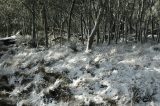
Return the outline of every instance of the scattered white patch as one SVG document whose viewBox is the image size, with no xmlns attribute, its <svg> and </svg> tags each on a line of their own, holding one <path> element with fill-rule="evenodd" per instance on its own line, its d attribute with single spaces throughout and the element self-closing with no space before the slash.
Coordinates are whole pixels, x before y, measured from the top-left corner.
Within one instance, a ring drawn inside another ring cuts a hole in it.
<svg viewBox="0 0 160 106">
<path fill-rule="evenodd" d="M 141 97 L 141 102 L 135 104 L 135 106 L 142 106 L 153 105 L 158 106 L 160 103 L 160 68 L 160 54 L 157 48 L 155 49 L 152 48 L 159 47 L 159 45 L 143 44 L 145 45 L 135 44 L 121 44 L 117 45 L 113 45 L 109 46 L 103 45 L 96 47 L 91 51 L 87 51 L 87 53 L 83 53 L 84 51 L 76 53 L 71 52 L 71 50 L 65 46 L 62 47 L 56 46 L 48 50 L 40 50 L 21 48 L 15 55 L 11 56 L 8 53 L 1 57 L 0 62 L 0 73 L 6 74 L 15 72 L 19 70 L 30 73 L 35 72 L 38 66 L 41 66 L 40 61 L 48 62 L 49 65 L 44 65 L 46 72 L 58 72 L 63 73 L 72 81 L 69 86 L 73 94 L 76 99 L 82 101 L 87 105 L 92 101 L 98 104 L 102 103 L 106 103 L 106 101 L 111 100 L 115 101 L 119 106 L 126 105 L 130 105 L 133 98 L 131 94 L 132 94 L 132 88 L 136 87 L 140 89 L 139 94 Z M 46 106 L 51 106 L 70 105 L 64 102 L 60 103 L 53 101 L 49 104 L 44 104 L 40 97 L 42 96 L 33 91 L 29 97 L 26 101 L 37 105 Z M 35 75 L 34 82 L 37 83 L 43 83 L 42 75 Z M 57 79 L 55 83 L 46 89 L 53 89 L 61 84 L 62 81 Z M 142 100 L 147 93 L 154 99 L 146 103 Z M 14 84 L 15 80 L 21 81 L 21 78 L 17 79 L 13 77 L 10 80 L 10 84 Z M 12 93 L 13 96 L 20 92 L 18 86 Z"/>
</svg>

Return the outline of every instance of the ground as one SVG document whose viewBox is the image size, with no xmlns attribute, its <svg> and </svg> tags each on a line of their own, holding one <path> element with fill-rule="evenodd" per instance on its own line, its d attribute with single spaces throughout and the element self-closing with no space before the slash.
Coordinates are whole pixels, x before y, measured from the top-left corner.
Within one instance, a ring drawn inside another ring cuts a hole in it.
<svg viewBox="0 0 160 106">
<path fill-rule="evenodd" d="M 78 52 L 75 52 L 70 49 L 69 46 L 64 46 L 60 47 L 57 45 L 49 49 L 42 48 L 32 49 L 28 48 L 24 46 L 18 47 L 12 47 L 7 51 L 3 53 L 0 58 L 0 104 L 4 101 L 10 101 L 6 104 L 17 104 L 18 106 L 22 106 L 22 104 L 26 106 L 62 106 L 60 105 L 77 106 L 86 105 L 93 106 L 137 106 L 160 106 L 160 49 L 160 45 L 152 43 L 142 44 L 129 43 L 127 44 L 121 43 L 117 45 L 115 44 L 108 46 L 105 44 L 97 46 L 94 46 L 93 50 L 88 53 L 85 53 L 85 46 L 78 46 Z"/>
</svg>

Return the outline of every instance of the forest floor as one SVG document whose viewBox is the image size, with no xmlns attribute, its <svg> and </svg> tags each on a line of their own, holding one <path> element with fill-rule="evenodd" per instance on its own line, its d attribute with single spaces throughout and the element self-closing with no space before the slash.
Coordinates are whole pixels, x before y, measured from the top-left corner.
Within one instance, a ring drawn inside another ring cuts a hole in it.
<svg viewBox="0 0 160 106">
<path fill-rule="evenodd" d="M 160 106 L 160 45 L 148 43 L 146 44 L 136 44 L 132 43 L 125 44 L 121 43 L 117 45 L 115 44 L 108 46 L 105 44 L 94 47 L 90 53 L 85 53 L 85 46 L 78 46 L 78 52 L 74 52 L 67 46 L 62 46 L 61 49 L 58 45 L 49 49 L 39 48 L 35 49 L 31 49 L 26 47 L 10 47 L 6 52 L 1 52 L 0 59 L 0 106 L 13 106 L 17 104 L 19 106 Z"/>
</svg>

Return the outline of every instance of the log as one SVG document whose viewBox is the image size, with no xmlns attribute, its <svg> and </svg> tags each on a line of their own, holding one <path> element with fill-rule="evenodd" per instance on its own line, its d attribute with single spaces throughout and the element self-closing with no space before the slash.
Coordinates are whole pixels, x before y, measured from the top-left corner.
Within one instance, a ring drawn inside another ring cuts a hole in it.
<svg viewBox="0 0 160 106">
<path fill-rule="evenodd" d="M 11 37 L 0 38 L 0 45 L 6 45 L 7 46 L 12 45 L 16 43 L 16 37 L 15 36 L 11 36 Z"/>
</svg>

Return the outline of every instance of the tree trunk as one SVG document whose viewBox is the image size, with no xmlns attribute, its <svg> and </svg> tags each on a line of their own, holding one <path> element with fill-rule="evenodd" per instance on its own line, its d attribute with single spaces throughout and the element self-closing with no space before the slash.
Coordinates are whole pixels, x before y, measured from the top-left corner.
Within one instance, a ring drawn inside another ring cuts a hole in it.
<svg viewBox="0 0 160 106">
<path fill-rule="evenodd" d="M 45 45 L 47 49 L 48 47 L 48 26 L 46 12 L 46 7 L 44 2 L 43 7 L 43 20 L 44 26 L 45 40 Z"/>
<path fill-rule="evenodd" d="M 11 20 L 10 15 L 6 18 L 8 18 L 7 29 L 7 37 L 11 36 Z"/>
<path fill-rule="evenodd" d="M 152 39 L 155 40 L 154 33 L 153 34 L 154 24 L 153 17 L 151 15 L 151 31 Z"/>
<path fill-rule="evenodd" d="M 82 35 L 81 40 L 83 45 L 84 44 L 84 40 L 83 33 L 83 20 L 82 22 L 83 18 L 82 12 L 80 17 L 81 29 L 81 37 Z"/>
<path fill-rule="evenodd" d="M 94 27 L 91 32 L 88 38 L 87 46 L 86 51 L 86 52 L 91 49 L 93 42 L 95 34 L 100 23 L 101 19 L 102 12 L 102 8 L 100 8 L 97 18 L 96 18 Z"/>
<path fill-rule="evenodd" d="M 111 34 L 112 24 L 111 26 L 112 22 L 111 24 L 112 17 L 111 19 L 112 15 L 110 14 L 112 14 L 111 7 L 111 0 L 108 0 L 108 4 L 109 14 L 109 22 L 108 33 L 108 37 L 107 44 L 110 45 L 111 41 Z"/>
<path fill-rule="evenodd" d="M 70 32 L 71 28 L 71 20 L 73 12 L 73 10 L 75 3 L 76 0 L 73 0 L 72 3 L 69 16 L 68 25 L 68 42 L 70 40 L 71 34 Z"/>
<path fill-rule="evenodd" d="M 106 42 L 107 37 L 106 36 L 107 23 L 107 14 L 106 16 L 107 12 L 105 15 L 105 18 L 104 29 L 103 34 L 102 43 Z M 107 10 L 106 9 L 106 11 L 107 11 Z"/>
<path fill-rule="evenodd" d="M 157 42 L 160 43 L 160 31 L 158 29 L 158 36 L 157 34 L 158 38 L 157 36 Z M 158 27 L 159 29 L 159 24 Z"/>
<path fill-rule="evenodd" d="M 36 35 L 35 22 L 35 1 L 33 1 L 32 8 L 32 47 L 35 48 L 37 47 L 36 40 Z"/>
<path fill-rule="evenodd" d="M 125 18 L 124 30 L 125 34 L 125 41 L 127 44 L 128 36 L 128 28 L 127 19 Z"/>
<path fill-rule="evenodd" d="M 91 7 L 92 3 L 91 5 L 91 0 L 89 0 L 89 10 L 88 14 L 89 12 L 88 19 L 88 37 L 89 35 L 90 34 L 92 29 L 91 30 L 92 22 L 92 5 Z"/>
<path fill-rule="evenodd" d="M 100 36 L 99 25 L 96 32 L 97 32 L 97 34 L 96 38 L 97 42 L 96 41 L 97 45 L 98 45 L 100 41 Z"/>
</svg>

